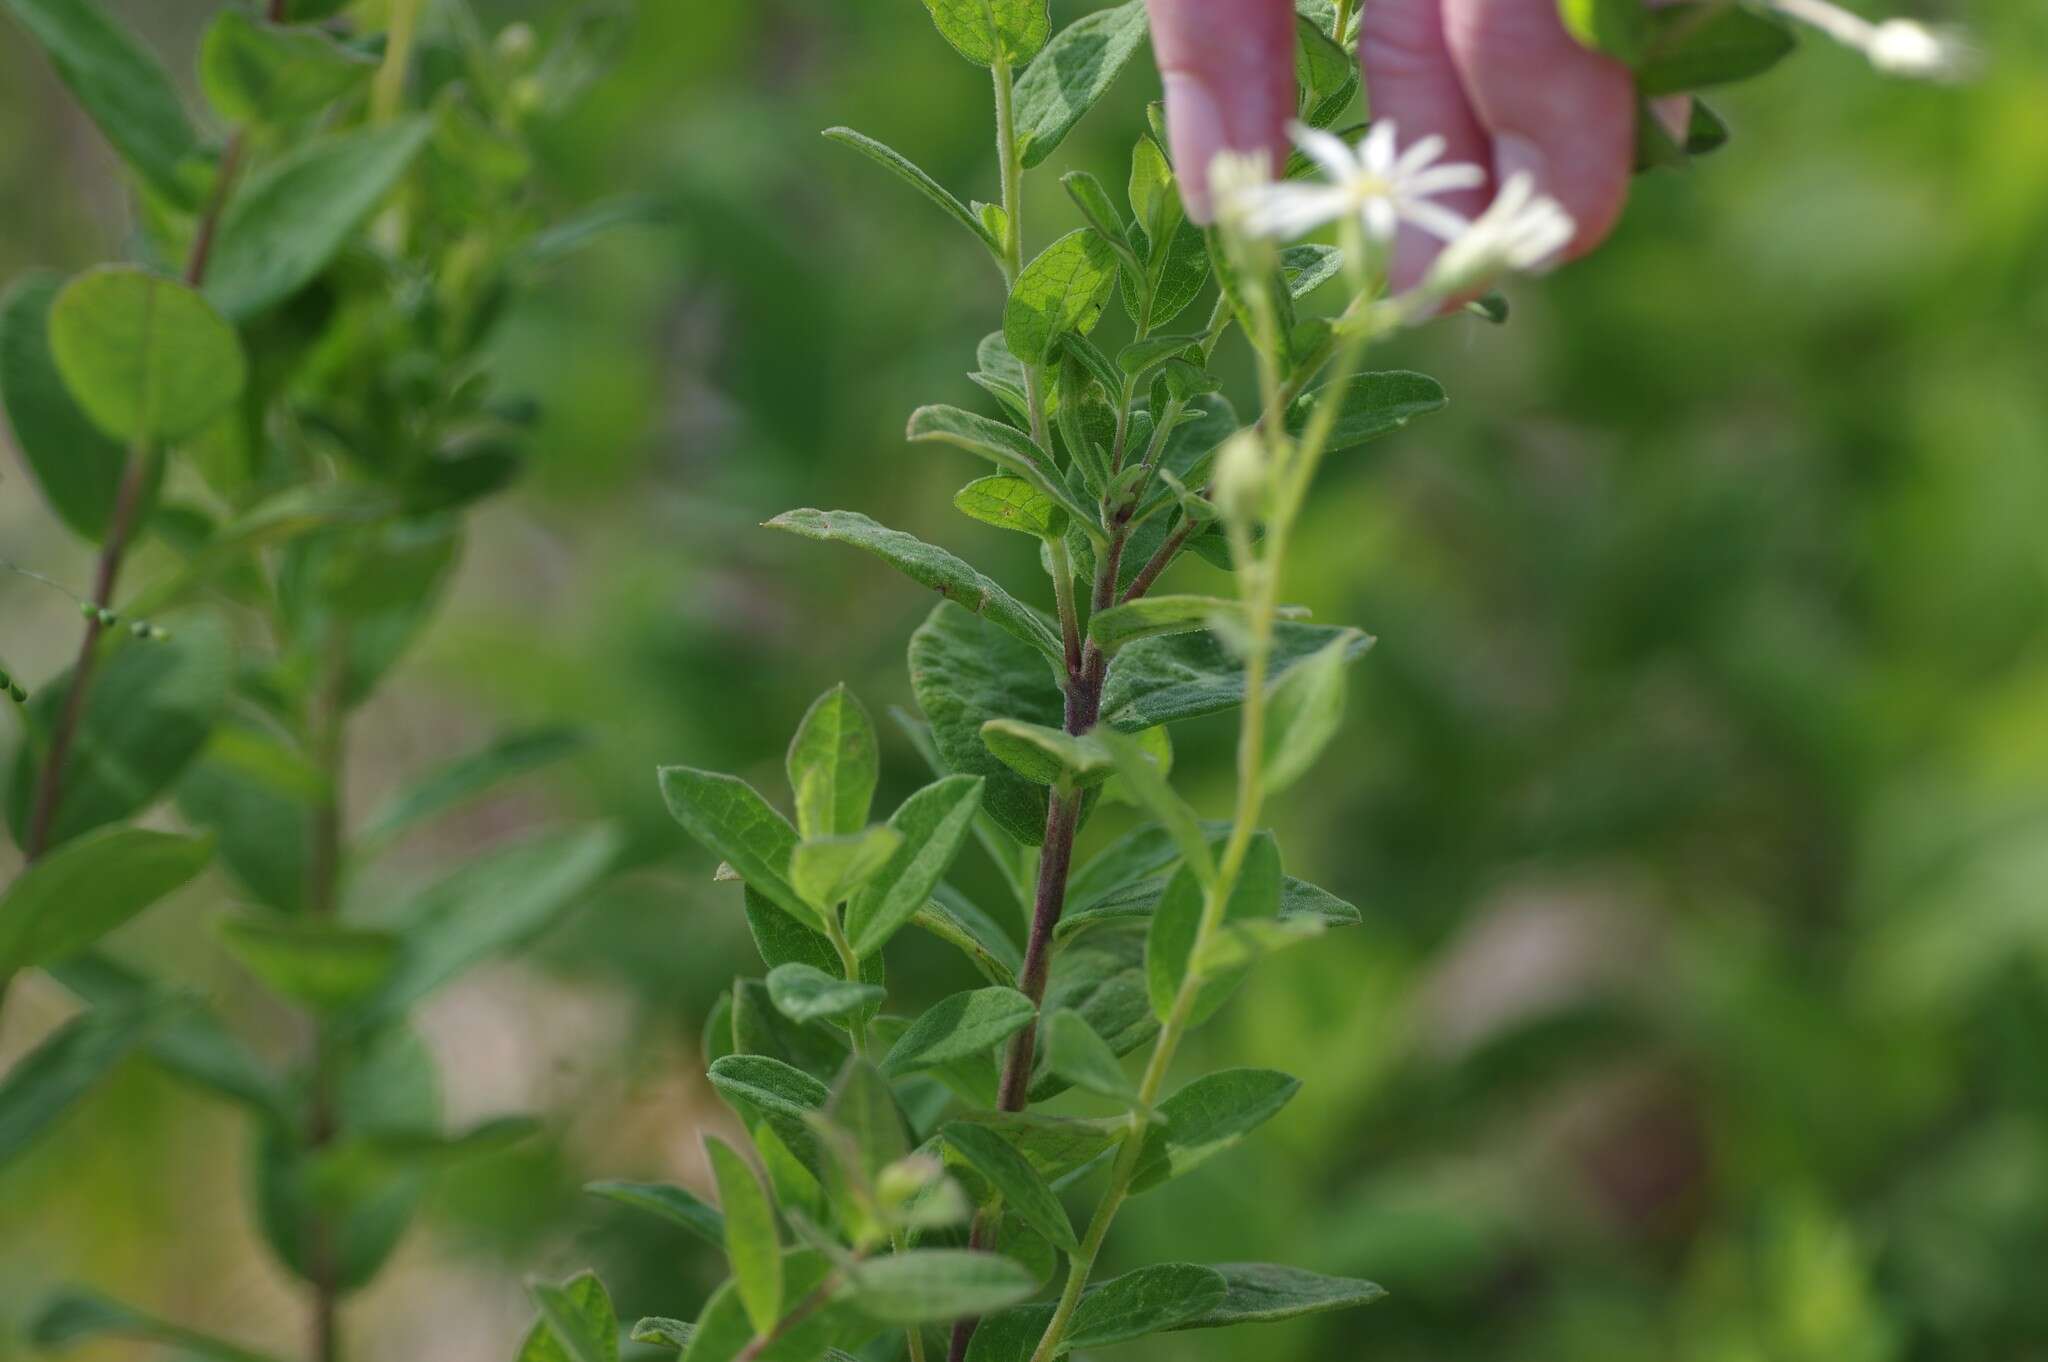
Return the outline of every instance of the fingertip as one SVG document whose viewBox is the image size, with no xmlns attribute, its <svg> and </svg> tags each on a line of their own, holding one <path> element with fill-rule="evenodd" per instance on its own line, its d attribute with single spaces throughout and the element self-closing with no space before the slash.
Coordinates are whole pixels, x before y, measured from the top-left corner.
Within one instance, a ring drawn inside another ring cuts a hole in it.
<svg viewBox="0 0 2048 1362">
<path fill-rule="evenodd" d="M 1620 62 L 1582 47 L 1565 32 L 1552 0 L 1444 0 L 1448 45 L 1479 119 L 1492 140 L 1492 168 L 1501 182 L 1516 173 L 1527 173 L 1573 217 L 1578 229 L 1565 257 L 1575 258 L 1594 248 L 1611 232 L 1624 207 L 1634 164 L 1636 131 L 1634 85 L 1628 69 Z"/>
<path fill-rule="evenodd" d="M 1293 10 L 1288 0 L 1146 0 L 1154 46 L 1164 90 L 1169 144 L 1187 213 L 1204 225 L 1213 217 L 1208 184 L 1209 165 L 1220 151 L 1267 152 L 1277 173 L 1285 154 L 1285 124 L 1295 111 Z"/>
</svg>

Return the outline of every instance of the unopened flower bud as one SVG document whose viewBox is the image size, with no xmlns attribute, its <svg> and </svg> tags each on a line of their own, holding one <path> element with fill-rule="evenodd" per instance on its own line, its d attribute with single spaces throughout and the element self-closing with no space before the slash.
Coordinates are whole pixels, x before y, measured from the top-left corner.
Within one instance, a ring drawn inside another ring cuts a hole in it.
<svg viewBox="0 0 2048 1362">
<path fill-rule="evenodd" d="M 1248 430 L 1239 432 L 1226 442 L 1217 455 L 1213 477 L 1213 500 L 1223 516 L 1241 523 L 1252 523 L 1263 515 L 1268 479 L 1268 463 L 1264 444 L 1256 434 Z"/>
</svg>

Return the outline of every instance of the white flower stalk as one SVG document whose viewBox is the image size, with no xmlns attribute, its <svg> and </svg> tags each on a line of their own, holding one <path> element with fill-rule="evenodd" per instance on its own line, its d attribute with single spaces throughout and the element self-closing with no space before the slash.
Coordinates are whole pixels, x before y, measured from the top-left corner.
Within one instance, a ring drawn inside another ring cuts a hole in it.
<svg viewBox="0 0 2048 1362">
<path fill-rule="evenodd" d="M 1236 230 L 1248 236 L 1293 239 L 1326 224 L 1356 216 L 1371 242 L 1386 247 L 1404 221 L 1448 242 L 1465 231 L 1467 219 L 1433 200 L 1442 194 L 1477 187 L 1486 181 L 1481 167 L 1465 163 L 1439 163 L 1446 144 L 1440 136 L 1428 136 L 1403 150 L 1398 148 L 1396 127 L 1392 120 L 1380 120 L 1355 150 L 1336 135 L 1295 122 L 1288 132 L 1301 151 L 1318 165 L 1326 178 L 1321 181 L 1268 181 L 1239 185 L 1229 193 L 1217 192 L 1219 210 Z"/>
<path fill-rule="evenodd" d="M 1573 219 L 1554 198 L 1536 193 L 1533 178 L 1525 173 L 1511 177 L 1484 213 L 1447 245 L 1434 264 L 1420 291 L 1431 300 L 1451 297 L 1483 289 L 1507 273 L 1538 271 L 1548 266 L 1570 242 L 1577 228 Z"/>
<path fill-rule="evenodd" d="M 1980 59 L 1974 46 L 1958 33 L 1935 29 L 1907 19 L 1893 19 L 1875 23 L 1825 0 L 1767 0 L 1770 9 L 1811 26 L 1837 41 L 1862 53 L 1875 69 L 1894 76 L 1940 81 L 1962 80 L 1974 74 Z"/>
</svg>

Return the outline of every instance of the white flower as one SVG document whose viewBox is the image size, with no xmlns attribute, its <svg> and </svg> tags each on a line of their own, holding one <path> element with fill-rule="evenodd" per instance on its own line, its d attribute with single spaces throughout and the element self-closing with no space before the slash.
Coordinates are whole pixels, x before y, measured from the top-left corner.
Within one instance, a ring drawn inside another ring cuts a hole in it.
<svg viewBox="0 0 2048 1362">
<path fill-rule="evenodd" d="M 1484 287 L 1507 272 L 1537 270 L 1549 264 L 1571 241 L 1577 224 L 1553 197 L 1536 194 L 1533 179 L 1526 173 L 1511 176 L 1486 211 L 1445 247 L 1433 266 L 1423 290 L 1437 297 L 1453 296 Z"/>
<path fill-rule="evenodd" d="M 1226 192 L 1211 173 L 1220 212 L 1233 227 L 1248 235 L 1290 239 L 1347 216 L 1357 215 L 1368 237 L 1383 246 L 1390 241 L 1403 221 L 1447 241 L 1459 236 L 1467 227 L 1467 219 L 1433 201 L 1434 196 L 1483 185 L 1486 176 L 1478 166 L 1462 163 L 1438 164 L 1446 144 L 1440 136 L 1429 136 L 1398 152 L 1395 123 L 1384 119 L 1377 122 L 1355 151 L 1333 134 L 1295 122 L 1288 131 L 1298 147 L 1321 168 L 1328 180 L 1239 183 Z"/>
<path fill-rule="evenodd" d="M 1256 203 L 1271 186 L 1271 167 L 1266 152 L 1244 153 L 1226 149 L 1215 154 L 1209 169 L 1209 187 L 1219 220 L 1226 226 L 1241 233 L 1246 231 L 1240 219 L 1240 210 Z"/>
<path fill-rule="evenodd" d="M 1956 79 L 1969 75 L 1976 65 L 1976 52 L 1966 41 L 1908 20 L 1895 19 L 1876 24 L 1863 48 L 1874 67 L 1889 74 L 1935 80 Z"/>
<path fill-rule="evenodd" d="M 1893 75 L 1934 80 L 1957 80 L 1972 75 L 1979 61 L 1972 45 L 1959 35 L 1936 30 L 1910 20 L 1896 19 L 1873 23 L 1826 0 L 1766 0 L 1770 7 L 1785 15 L 1815 27 L 1842 44 L 1861 52 L 1877 70 Z"/>
</svg>

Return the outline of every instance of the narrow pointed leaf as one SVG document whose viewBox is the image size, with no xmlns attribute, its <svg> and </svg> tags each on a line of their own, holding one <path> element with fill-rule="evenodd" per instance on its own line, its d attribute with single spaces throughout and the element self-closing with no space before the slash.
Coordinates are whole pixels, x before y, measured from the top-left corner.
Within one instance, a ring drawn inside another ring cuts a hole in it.
<svg viewBox="0 0 2048 1362">
<path fill-rule="evenodd" d="M 1136 1091 L 1113 1050 L 1080 1013 L 1069 1007 L 1050 1014 L 1045 1027 L 1046 1062 L 1049 1070 L 1073 1086 L 1127 1104 L 1136 1099 Z"/>
<path fill-rule="evenodd" d="M 880 1065 L 883 1072 L 893 1077 L 984 1053 L 1035 1020 L 1036 1009 L 1028 996 L 1011 989 L 994 986 L 951 996 L 924 1012 L 895 1044 Z"/>
<path fill-rule="evenodd" d="M 706 1135 L 704 1146 L 718 1189 L 724 1222 L 725 1246 L 743 1306 L 758 1335 L 768 1333 L 780 1319 L 783 1301 L 782 1255 L 775 1212 L 767 1190 L 753 1166 L 722 1140 Z"/>
<path fill-rule="evenodd" d="M 1064 1252 L 1077 1252 L 1079 1246 L 1066 1210 L 1029 1160 L 994 1130 L 986 1126 L 957 1122 L 947 1125 L 941 1134 L 945 1142 L 1001 1195 L 1004 1205 Z"/>
<path fill-rule="evenodd" d="M 1036 784 L 1050 785 L 1069 780 L 1082 789 L 1108 779 L 1114 765 L 1107 749 L 1091 735 L 1075 736 L 1059 728 L 1006 718 L 986 721 L 981 728 L 982 740 L 992 754 L 1020 775 Z"/>
<path fill-rule="evenodd" d="M 189 881 L 205 867 L 212 854 L 212 839 L 185 837 L 119 825 L 100 829 L 64 844 L 23 870 L 0 899 L 0 987 L 17 970 L 71 957 Z"/>
<path fill-rule="evenodd" d="M 1133 1182 L 1133 1192 L 1142 1192 L 1190 1170 L 1241 1141 L 1249 1133 L 1281 1110 L 1300 1088 L 1300 1080 L 1278 1071 L 1255 1069 L 1227 1069 L 1198 1078 L 1162 1102 L 1157 1109 L 1163 1121 L 1148 1131 Z"/>
<path fill-rule="evenodd" d="M 522 1362 L 619 1362 L 618 1323 L 609 1295 L 594 1273 L 585 1272 L 560 1285 L 534 1281 L 529 1287 L 541 1317 L 534 1333 L 546 1333 L 553 1350 L 543 1345 L 537 1353 L 531 1335 Z"/>
<path fill-rule="evenodd" d="M 748 887 L 809 928 L 818 924 L 816 912 L 788 882 L 787 871 L 797 840 L 794 828 L 750 786 L 738 777 L 678 765 L 659 769 L 659 783 L 672 816 L 701 845 L 733 867 Z"/>
<path fill-rule="evenodd" d="M 723 1247 L 725 1234 L 723 1217 L 719 1211 L 685 1188 L 668 1184 L 605 1180 L 585 1184 L 584 1192 L 657 1217 L 685 1230 L 713 1246 Z"/>
<path fill-rule="evenodd" d="M 1054 538 L 1064 534 L 1069 520 L 1067 513 L 1053 498 L 1025 479 L 1007 474 L 997 474 L 974 480 L 954 496 L 954 507 L 972 518 L 996 527 L 1026 533 L 1042 539 Z"/>
<path fill-rule="evenodd" d="M 1000 256 L 1002 247 L 983 223 L 976 218 L 960 200 L 914 163 L 887 145 L 847 127 L 835 127 L 825 130 L 823 136 L 854 149 L 890 171 L 927 198 L 966 228 L 992 252 Z"/>
<path fill-rule="evenodd" d="M 199 149 L 198 136 L 185 112 L 174 84 L 161 65 L 94 0 L 4 0 L 5 7 L 45 50 L 59 76 L 119 154 L 155 192 L 181 208 L 197 203 L 205 174 L 194 165 Z"/>
<path fill-rule="evenodd" d="M 959 408 L 940 404 L 918 408 L 909 419 L 906 438 L 914 442 L 940 442 L 950 444 L 988 460 L 1006 473 L 1025 482 L 1059 506 L 1082 527 L 1100 533 L 1094 514 L 1065 484 L 1050 454 L 1017 428 Z"/>
<path fill-rule="evenodd" d="M 1015 90 L 1016 124 L 1023 165 L 1028 168 L 1042 164 L 1108 89 L 1148 32 L 1143 0 L 1128 0 L 1123 4 L 1088 14 L 1059 31 L 1017 79 Z"/>
<path fill-rule="evenodd" d="M 417 117 L 309 141 L 251 177 L 236 194 L 222 222 L 204 292 L 230 318 L 244 319 L 283 301 L 319 275 L 408 170 L 433 128 L 431 120 Z"/>
<path fill-rule="evenodd" d="M 979 809 L 984 782 L 979 776 L 949 776 L 913 794 L 891 816 L 887 825 L 903 839 L 890 860 L 852 897 L 846 911 L 845 930 L 857 954 L 864 958 L 876 954 L 894 933 L 923 909 L 956 856 Z"/>
<path fill-rule="evenodd" d="M 1207 631 L 1144 639 L 1124 647 L 1110 665 L 1102 701 L 1102 721 L 1125 733 L 1231 708 L 1241 703 L 1244 691 L 1244 666 L 1221 639 Z M 1277 676 L 1341 635 L 1349 635 L 1345 660 L 1357 660 L 1376 642 L 1371 636 L 1334 627 L 1284 621 L 1275 627 L 1269 674 Z"/>
<path fill-rule="evenodd" d="M 1172 1327 L 1182 1329 L 1226 1327 L 1240 1324 L 1272 1322 L 1372 1304 L 1388 1295 L 1384 1288 L 1371 1281 L 1325 1275 L 1294 1267 L 1262 1263 L 1227 1263 L 1213 1265 L 1227 1283 L 1225 1297 L 1207 1313 Z"/>
<path fill-rule="evenodd" d="M 1324 403 L 1338 403 L 1338 411 L 1325 445 L 1326 453 L 1348 449 L 1405 426 L 1416 417 L 1442 409 L 1448 402 L 1441 384 L 1425 375 L 1403 371 L 1357 374 L 1341 385 L 1327 384 L 1305 393 L 1288 408 L 1286 424 L 1290 433 L 1299 436 L 1308 426 L 1312 413 Z"/>
<path fill-rule="evenodd" d="M 1011 596 L 1003 587 L 951 553 L 884 526 L 857 512 L 821 511 L 806 508 L 783 513 L 767 523 L 769 527 L 784 530 L 813 539 L 847 543 L 880 557 L 914 580 L 974 614 L 988 619 L 1056 664 L 1064 655 L 1059 637 L 1040 614 Z"/>
<path fill-rule="evenodd" d="M 800 842 L 792 851 L 788 877 L 794 891 L 822 915 L 834 911 L 837 905 L 873 878 L 890 861 L 902 844 L 902 836 L 891 828 L 879 825 L 853 835 Z"/>
<path fill-rule="evenodd" d="M 45 1300 L 27 1329 L 28 1342 L 41 1349 L 56 1350 L 97 1339 L 120 1338 L 177 1348 L 185 1356 L 215 1362 L 275 1362 L 274 1358 L 169 1322 L 91 1291 L 70 1287 Z"/>
<path fill-rule="evenodd" d="M 873 722 L 857 699 L 841 684 L 819 697 L 805 714 L 793 738 L 786 757 L 786 769 L 792 790 L 798 794 L 798 829 L 805 839 L 850 836 L 866 827 L 873 793 L 879 777 L 879 759 Z"/>
<path fill-rule="evenodd" d="M 766 981 L 768 992 L 776 1008 L 786 1017 L 800 1023 L 843 1018 L 880 1003 L 886 995 L 884 988 L 835 977 L 811 965 L 793 962 L 778 966 L 769 972 Z"/>
<path fill-rule="evenodd" d="M 1288 787 L 1308 771 L 1341 726 L 1346 700 L 1346 666 L 1355 640 L 1351 633 L 1337 637 L 1281 674 L 1270 691 L 1263 759 L 1267 791 L 1276 793 Z"/>
<path fill-rule="evenodd" d="M 857 1310 L 883 1323 L 909 1326 L 926 1323 L 945 1323 L 962 1317 L 979 1315 L 1010 1305 L 1036 1291 L 1036 1279 L 1024 1266 L 997 1254 L 953 1249 L 913 1249 L 864 1262 L 851 1276 L 848 1299 Z"/>
</svg>

